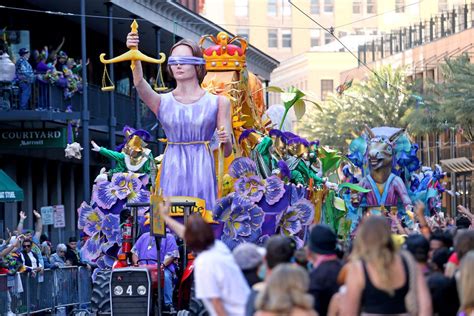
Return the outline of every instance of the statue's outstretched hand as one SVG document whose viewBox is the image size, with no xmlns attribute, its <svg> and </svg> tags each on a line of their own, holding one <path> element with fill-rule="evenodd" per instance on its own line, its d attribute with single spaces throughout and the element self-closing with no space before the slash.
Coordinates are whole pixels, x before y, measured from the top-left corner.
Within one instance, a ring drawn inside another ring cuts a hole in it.
<svg viewBox="0 0 474 316">
<path fill-rule="evenodd" d="M 130 32 L 129 34 L 128 32 L 126 44 L 127 48 L 131 49 L 132 48 L 138 48 L 139 41 L 139 37 L 137 32 Z"/>
<path fill-rule="evenodd" d="M 90 149 L 93 151 L 98 152 L 100 151 L 100 147 L 93 141 L 91 141 L 92 148 Z"/>
</svg>

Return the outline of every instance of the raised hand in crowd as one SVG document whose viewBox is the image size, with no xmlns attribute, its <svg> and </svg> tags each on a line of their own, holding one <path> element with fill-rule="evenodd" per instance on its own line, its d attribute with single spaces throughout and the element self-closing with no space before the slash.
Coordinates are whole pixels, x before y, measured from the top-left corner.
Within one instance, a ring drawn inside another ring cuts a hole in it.
<svg viewBox="0 0 474 316">
<path fill-rule="evenodd" d="M 41 214 L 35 210 L 33 210 L 33 213 L 36 219 L 35 230 L 35 232 L 34 237 L 39 241 L 40 238 L 42 233 L 43 228 L 43 224 Z"/>
<path fill-rule="evenodd" d="M 472 217 L 473 215 L 468 208 L 467 208 L 462 205 L 458 205 L 457 207 L 457 211 L 460 213 L 469 217 Z"/>
<path fill-rule="evenodd" d="M 431 231 L 427 221 L 424 214 L 425 209 L 425 205 L 422 201 L 418 201 L 415 203 L 414 212 L 415 214 L 417 219 L 418 219 L 422 234 L 427 238 L 429 238 L 431 233 Z"/>
<path fill-rule="evenodd" d="M 26 213 L 24 211 L 20 211 L 19 215 L 20 217 L 20 219 L 17 226 L 17 232 L 20 233 L 23 231 L 24 220 L 27 218 Z"/>
<path fill-rule="evenodd" d="M 169 215 L 171 207 L 171 201 L 166 198 L 162 198 L 164 199 L 160 202 L 159 202 L 157 206 L 161 217 L 162 217 L 170 229 L 174 231 L 180 238 L 184 238 L 185 228 L 185 226 L 174 219 Z"/>
<path fill-rule="evenodd" d="M 392 222 L 393 224 L 391 225 L 396 225 L 398 235 L 399 234 L 407 234 L 407 233 L 401 224 L 400 220 L 398 218 L 397 214 L 391 213 L 393 212 L 388 212 L 388 216 Z"/>
<path fill-rule="evenodd" d="M 457 211 L 463 215 L 469 218 L 471 222 L 471 226 L 474 222 L 474 214 L 471 213 L 470 210 L 462 205 L 458 205 L 457 207 Z"/>
</svg>

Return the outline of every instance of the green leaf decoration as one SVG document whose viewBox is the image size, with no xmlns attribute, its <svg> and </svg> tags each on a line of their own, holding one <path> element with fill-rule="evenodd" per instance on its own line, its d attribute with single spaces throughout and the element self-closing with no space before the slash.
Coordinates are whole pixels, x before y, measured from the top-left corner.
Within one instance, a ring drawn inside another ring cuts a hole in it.
<svg viewBox="0 0 474 316">
<path fill-rule="evenodd" d="M 320 158 L 322 164 L 323 174 L 326 175 L 327 173 L 337 169 L 344 157 L 340 155 L 338 151 L 322 146 L 318 148 L 318 155 Z"/>
<path fill-rule="evenodd" d="M 288 90 L 289 92 L 297 94 L 296 95 L 296 99 L 300 99 L 304 97 L 305 95 L 306 94 L 297 88 L 292 86 Z"/>
<path fill-rule="evenodd" d="M 275 86 L 270 86 L 266 88 L 268 92 L 280 93 L 284 93 L 285 91 L 279 87 Z"/>
<path fill-rule="evenodd" d="M 325 201 L 325 211 L 324 209 L 326 224 L 328 225 L 334 229 L 335 221 L 335 215 L 334 202 L 335 192 L 332 190 L 330 190 L 327 195 Z"/>
<path fill-rule="evenodd" d="M 299 120 L 304 116 L 305 112 L 305 102 L 301 99 L 300 99 L 296 101 L 293 106 L 294 106 L 294 109 L 296 117 Z"/>
<path fill-rule="evenodd" d="M 321 106 L 317 103 L 313 101 L 306 99 L 302 99 L 305 103 L 308 102 L 312 104 L 316 107 L 322 112 L 323 112 L 323 110 Z"/>
<path fill-rule="evenodd" d="M 363 193 L 367 193 L 371 191 L 370 189 L 367 189 L 355 184 L 351 183 L 342 183 L 338 185 L 338 189 L 340 190 L 346 188 L 351 189 L 351 190 Z"/>
<path fill-rule="evenodd" d="M 283 92 L 281 96 L 281 100 L 282 100 L 285 106 L 285 108 L 288 108 L 292 106 L 294 102 L 297 95 L 296 93 L 290 92 Z"/>
<path fill-rule="evenodd" d="M 343 199 L 336 196 L 334 198 L 334 206 L 337 210 L 344 211 L 346 210 L 345 203 L 345 201 Z"/>
</svg>

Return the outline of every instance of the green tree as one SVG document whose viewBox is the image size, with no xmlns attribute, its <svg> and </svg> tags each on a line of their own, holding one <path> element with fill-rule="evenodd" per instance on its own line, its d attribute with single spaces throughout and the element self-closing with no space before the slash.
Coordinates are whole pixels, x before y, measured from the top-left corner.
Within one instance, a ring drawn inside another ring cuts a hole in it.
<svg viewBox="0 0 474 316">
<path fill-rule="evenodd" d="M 321 144 L 335 147 L 341 150 L 345 150 L 348 143 L 355 135 L 359 135 L 365 123 L 370 127 L 385 126 L 402 127 L 401 120 L 408 108 L 416 102 L 411 94 L 412 84 L 406 80 L 405 70 L 401 68 L 394 69 L 390 66 L 380 68 L 376 71 L 377 75 L 371 73 L 367 80 L 356 83 L 341 96 L 335 95 L 330 96 L 323 106 L 323 113 L 310 109 L 298 125 L 298 133 L 311 139 L 320 139 Z"/>
<path fill-rule="evenodd" d="M 423 103 L 407 112 L 403 120 L 407 125 L 410 132 L 416 135 L 421 135 L 437 131 L 443 131 L 447 128 L 453 128 L 461 130 L 464 137 L 470 142 L 474 141 L 474 65 L 470 63 L 469 56 L 466 54 L 458 57 L 449 59 L 445 59 L 445 63 L 440 66 L 443 81 L 439 83 L 435 83 L 431 81 L 426 82 L 424 94 L 425 99 Z"/>
</svg>

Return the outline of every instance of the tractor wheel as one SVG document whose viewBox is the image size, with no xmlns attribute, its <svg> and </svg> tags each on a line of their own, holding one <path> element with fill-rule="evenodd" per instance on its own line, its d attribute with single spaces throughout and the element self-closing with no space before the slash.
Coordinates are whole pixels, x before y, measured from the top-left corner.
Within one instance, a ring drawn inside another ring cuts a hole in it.
<svg viewBox="0 0 474 316">
<path fill-rule="evenodd" d="M 111 270 L 105 270 L 97 273 L 95 281 L 93 283 L 91 302 L 92 311 L 97 315 L 111 315 L 110 296 L 110 284 Z"/>
</svg>

